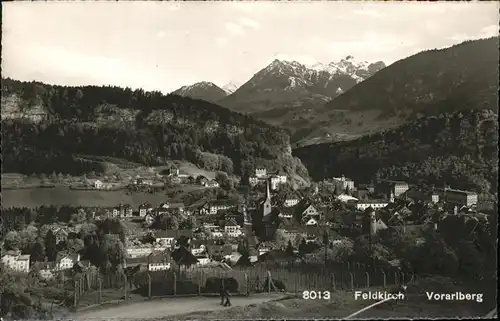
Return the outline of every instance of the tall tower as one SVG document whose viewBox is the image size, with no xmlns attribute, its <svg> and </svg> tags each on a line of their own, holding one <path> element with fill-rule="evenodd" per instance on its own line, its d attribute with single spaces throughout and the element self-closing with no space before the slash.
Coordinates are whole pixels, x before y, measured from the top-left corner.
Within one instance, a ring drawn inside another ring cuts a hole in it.
<svg viewBox="0 0 500 321">
<path fill-rule="evenodd" d="M 264 217 L 270 214 L 272 210 L 271 197 L 270 189 L 269 185 L 269 181 L 267 181 L 266 186 L 266 196 L 262 204 L 263 216 Z"/>
<path fill-rule="evenodd" d="M 377 232 L 377 229 L 375 212 L 376 211 L 372 210 L 368 213 L 369 217 L 369 220 L 370 236 L 374 236 Z"/>
</svg>

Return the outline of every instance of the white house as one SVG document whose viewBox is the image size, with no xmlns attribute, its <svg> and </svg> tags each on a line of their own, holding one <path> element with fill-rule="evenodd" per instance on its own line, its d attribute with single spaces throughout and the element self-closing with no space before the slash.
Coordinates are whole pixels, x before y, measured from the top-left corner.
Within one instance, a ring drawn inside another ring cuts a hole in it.
<svg viewBox="0 0 500 321">
<path fill-rule="evenodd" d="M 226 222 L 224 229 L 225 234 L 226 234 L 231 237 L 237 237 L 241 235 L 241 227 L 238 225 L 237 224 L 234 219 L 231 219 Z"/>
<path fill-rule="evenodd" d="M 281 181 L 279 177 L 275 175 L 272 175 L 270 179 L 270 187 L 272 190 L 276 190 L 278 187 Z"/>
<path fill-rule="evenodd" d="M 258 178 L 266 178 L 267 176 L 267 169 L 265 168 L 257 168 L 255 171 L 255 176 Z"/>
<path fill-rule="evenodd" d="M 96 179 L 93 183 L 94 188 L 97 189 L 101 189 L 103 188 L 103 184 L 102 181 L 101 181 L 97 179 L 97 181 Z"/>
<path fill-rule="evenodd" d="M 19 251 L 9 251 L 3 256 L 2 257 L 2 261 L 5 266 L 15 271 L 28 273 L 30 269 L 30 255 L 21 255 Z"/>
<path fill-rule="evenodd" d="M 237 206 L 237 203 L 233 201 L 229 200 L 215 200 L 211 202 L 210 201 L 209 210 L 209 214 L 213 215 L 217 214 L 219 210 L 225 210 L 233 208 Z"/>
<path fill-rule="evenodd" d="M 298 204 L 300 200 L 300 199 L 297 195 L 293 194 L 288 194 L 290 195 L 286 195 L 283 205 L 285 206 L 283 207 L 292 207 Z"/>
<path fill-rule="evenodd" d="M 167 248 L 167 246 L 143 245 L 145 246 L 135 246 L 129 247 L 126 249 L 126 253 L 128 258 L 134 258 L 147 256 L 154 252 L 161 251 L 165 251 Z"/>
<path fill-rule="evenodd" d="M 252 186 L 256 186 L 259 182 L 259 178 L 255 176 L 250 176 L 249 179 L 249 185 Z"/>
<path fill-rule="evenodd" d="M 148 270 L 151 271 L 162 271 L 170 269 L 171 265 L 171 263 L 169 257 L 164 253 L 153 254 L 155 253 L 148 255 Z"/>
<path fill-rule="evenodd" d="M 218 230 L 214 230 L 210 232 L 210 237 L 213 238 L 222 238 L 224 236 L 222 232 Z"/>
<path fill-rule="evenodd" d="M 71 255 L 64 255 L 57 258 L 56 263 L 56 267 L 55 265 L 56 270 L 64 270 L 73 268 L 74 264 L 80 261 L 80 254 L 75 254 Z"/>
<path fill-rule="evenodd" d="M 388 202 L 386 201 L 361 201 L 357 203 L 356 204 L 356 209 L 361 210 L 365 210 L 369 207 L 373 207 L 371 208 L 376 209 L 385 208 L 388 204 Z"/>
<path fill-rule="evenodd" d="M 152 212 L 153 208 L 150 204 L 144 203 L 146 204 L 141 204 L 139 207 L 139 216 L 145 218 L 148 213 Z"/>
</svg>

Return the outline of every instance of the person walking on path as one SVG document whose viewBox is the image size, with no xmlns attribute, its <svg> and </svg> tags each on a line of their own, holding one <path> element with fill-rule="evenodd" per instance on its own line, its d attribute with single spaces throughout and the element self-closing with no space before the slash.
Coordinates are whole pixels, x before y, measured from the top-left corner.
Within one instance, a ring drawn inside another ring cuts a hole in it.
<svg viewBox="0 0 500 321">
<path fill-rule="evenodd" d="M 223 284 L 221 283 L 219 291 L 219 296 L 220 294 L 221 301 L 220 305 L 224 305 L 225 297 L 225 293 L 226 291 Z"/>
<path fill-rule="evenodd" d="M 230 295 L 229 291 L 225 288 L 224 289 L 224 296 L 226 300 L 226 303 L 225 301 L 224 306 L 231 306 L 230 297 L 229 299 Z"/>
</svg>

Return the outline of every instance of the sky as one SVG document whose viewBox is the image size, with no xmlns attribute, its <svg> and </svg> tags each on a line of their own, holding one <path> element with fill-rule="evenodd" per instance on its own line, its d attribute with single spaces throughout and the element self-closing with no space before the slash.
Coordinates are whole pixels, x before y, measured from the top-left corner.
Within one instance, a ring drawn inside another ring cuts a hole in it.
<svg viewBox="0 0 500 321">
<path fill-rule="evenodd" d="M 485 38 L 498 35 L 498 2 L 362 2 L 193 2 L 23 2 L 3 2 L 2 29 L 2 76 L 27 81 L 35 80 L 60 85 L 111 85 L 167 92 L 201 81 L 210 81 L 222 87 L 230 82 L 241 85 L 275 59 L 300 62 L 304 64 L 327 63 L 352 55 L 357 60 L 372 62 L 381 60 L 389 64 L 424 50 L 447 47 L 471 39 Z"/>
</svg>

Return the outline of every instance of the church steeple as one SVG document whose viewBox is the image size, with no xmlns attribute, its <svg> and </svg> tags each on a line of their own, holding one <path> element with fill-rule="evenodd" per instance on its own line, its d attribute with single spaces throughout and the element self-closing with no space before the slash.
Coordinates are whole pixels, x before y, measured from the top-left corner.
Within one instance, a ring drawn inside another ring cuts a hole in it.
<svg viewBox="0 0 500 321">
<path fill-rule="evenodd" d="M 271 200 L 271 196 L 269 184 L 269 181 L 267 181 L 266 184 L 266 196 L 262 204 L 263 216 L 264 217 L 270 214 L 272 210 Z"/>
</svg>

